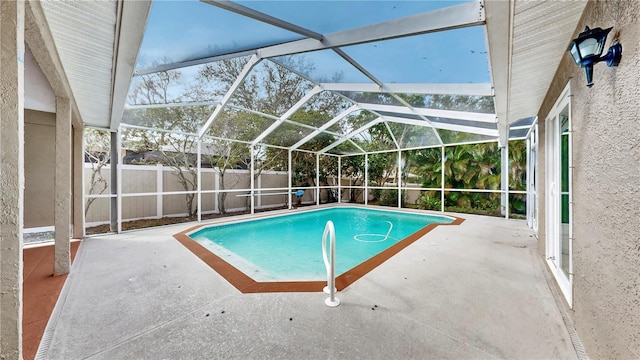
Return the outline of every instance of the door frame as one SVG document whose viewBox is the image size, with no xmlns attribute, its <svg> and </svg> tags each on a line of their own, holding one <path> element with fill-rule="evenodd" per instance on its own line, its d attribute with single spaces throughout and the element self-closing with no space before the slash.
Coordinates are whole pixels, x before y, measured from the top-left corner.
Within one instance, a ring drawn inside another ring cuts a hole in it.
<svg viewBox="0 0 640 360">
<path fill-rule="evenodd" d="M 573 165 L 572 156 L 572 122 L 571 99 L 571 90 L 569 82 L 545 119 L 545 228 L 545 260 L 570 308 L 572 308 L 573 282 L 573 228 L 572 169 Z M 561 146 L 562 139 L 560 115 L 566 106 L 568 110 L 568 212 L 568 274 L 564 273 L 561 266 L 562 248 L 562 236 L 561 205 L 562 201 Z"/>
<path fill-rule="evenodd" d="M 538 186 L 539 182 L 538 175 L 538 161 L 540 157 L 538 145 L 538 120 L 536 119 L 528 136 L 526 141 L 527 149 L 527 180 L 526 178 L 527 186 L 527 224 L 534 232 L 537 237 L 538 235 L 538 223 L 539 209 Z"/>
</svg>

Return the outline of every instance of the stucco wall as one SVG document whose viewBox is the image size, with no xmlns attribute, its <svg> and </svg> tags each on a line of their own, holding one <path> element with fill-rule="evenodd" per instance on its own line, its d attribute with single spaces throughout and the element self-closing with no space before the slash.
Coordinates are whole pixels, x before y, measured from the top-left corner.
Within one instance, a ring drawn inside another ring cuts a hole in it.
<svg viewBox="0 0 640 360">
<path fill-rule="evenodd" d="M 541 148 L 540 155 L 544 154 L 544 119 L 569 80 L 573 95 L 571 104 L 573 132 L 573 234 L 574 304 L 571 313 L 578 333 L 591 358 L 640 359 L 640 204 L 640 60 L 640 0 L 619 1 L 591 1 L 587 6 L 575 34 L 581 32 L 585 25 L 592 27 L 615 27 L 609 35 L 605 50 L 616 37 L 623 46 L 623 57 L 618 68 L 609 68 L 603 63 L 596 65 L 594 71 L 594 86 L 590 89 L 586 87 L 584 70 L 575 65 L 566 53 L 538 115 L 540 120 Z M 539 228 L 540 248 L 544 249 L 544 223 L 542 215 Z M 541 181 L 544 177 L 544 156 L 539 163 Z M 544 211 L 544 191 L 540 191 L 540 207 Z"/>
<path fill-rule="evenodd" d="M 25 228 L 41 227 L 54 225 L 54 196 L 55 144 L 55 114 L 51 113 L 29 110 L 25 110 L 24 117 L 25 125 L 24 129 L 25 135 L 25 185 L 24 208 L 24 224 Z"/>
</svg>

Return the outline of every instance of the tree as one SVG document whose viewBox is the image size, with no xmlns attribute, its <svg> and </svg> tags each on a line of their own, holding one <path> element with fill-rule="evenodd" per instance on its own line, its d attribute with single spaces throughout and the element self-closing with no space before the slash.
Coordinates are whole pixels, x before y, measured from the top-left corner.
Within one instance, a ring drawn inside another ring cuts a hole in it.
<svg viewBox="0 0 640 360">
<path fill-rule="evenodd" d="M 263 61 L 245 78 L 235 91 L 231 100 L 231 104 L 266 114 L 280 116 L 290 108 L 312 88 L 313 84 L 284 67 L 270 61 Z M 206 65 L 199 70 L 198 79 L 205 83 L 214 81 L 220 84 L 219 88 L 214 89 L 213 93 L 220 96 L 224 95 L 235 81 L 242 71 L 246 63 L 246 58 L 234 58 L 220 61 Z M 294 60 L 290 57 L 283 57 L 280 61 L 304 72 L 313 70 L 314 65 L 301 57 Z"/>
<path fill-rule="evenodd" d="M 475 112 L 484 113 L 495 113 L 494 105 L 494 101 L 492 97 L 478 96 L 454 95 L 429 95 L 424 97 L 424 104 L 426 108 L 448 110 Z"/>
<path fill-rule="evenodd" d="M 85 161 L 91 165 L 91 173 L 89 181 L 88 195 L 98 195 L 102 194 L 107 190 L 108 184 L 107 179 L 102 175 L 102 170 L 106 165 L 110 163 L 110 137 L 108 132 L 88 128 L 84 130 L 85 146 Z M 87 215 L 92 204 L 98 198 L 92 197 L 87 197 L 85 204 L 85 216 Z"/>
<path fill-rule="evenodd" d="M 151 108 L 134 110 L 136 122 L 140 125 L 152 128 L 163 129 L 176 132 L 151 131 L 129 128 L 123 132 L 123 145 L 127 148 L 138 152 L 153 153 L 152 157 L 145 157 L 138 161 L 139 164 L 151 164 L 158 163 L 173 168 L 173 172 L 184 191 L 192 192 L 185 194 L 185 206 L 188 216 L 192 218 L 197 212 L 197 208 L 193 207 L 194 192 L 197 188 L 197 167 L 195 154 L 197 150 L 197 137 L 192 135 L 184 135 L 197 133 L 203 123 L 213 110 L 211 106 L 180 106 Z M 129 96 L 129 101 L 134 104 L 169 104 L 173 102 L 193 100 L 190 95 L 197 92 L 192 88 L 174 93 L 182 74 L 178 71 L 164 71 L 141 76 L 141 80 L 133 88 Z"/>
<path fill-rule="evenodd" d="M 284 67 L 269 61 L 265 61 L 256 67 L 238 87 L 230 101 L 232 105 L 270 115 L 281 116 L 312 88 L 313 84 Z M 259 176 L 263 170 L 288 170 L 288 152 L 280 147 L 288 147 L 301 139 L 302 129 L 291 123 L 283 123 L 270 134 L 263 142 L 278 147 L 260 146 L 256 151 L 255 178 Z M 210 133 L 215 136 L 251 142 L 272 124 L 273 120 L 248 111 L 225 109 L 219 118 L 215 120 Z M 346 108 L 344 100 L 325 92 L 317 95 L 289 118 L 292 122 L 319 127 L 330 119 L 332 115 Z M 213 92 L 221 96 L 233 84 L 245 65 L 245 61 L 237 59 L 230 59 L 207 65 L 200 70 L 199 77 L 202 81 L 216 81 L 223 85 Z M 295 183 L 299 186 L 308 186 L 315 185 L 315 155 L 304 152 L 295 151 L 292 155 L 293 168 L 291 169 Z M 231 151 L 221 153 L 217 163 L 219 167 L 222 181 L 225 170 L 248 158 L 245 154 L 238 157 L 232 147 Z M 314 65 L 303 58 L 284 57 L 278 61 L 303 72 L 313 70 Z M 318 150 L 330 144 L 334 139 L 321 134 L 304 145 L 307 149 Z M 221 194 L 221 204 L 226 196 Z M 326 179 L 325 174 L 321 174 L 321 179 Z"/>
<path fill-rule="evenodd" d="M 526 190 L 526 172 L 527 168 L 526 159 L 526 140 L 513 140 L 509 142 L 509 189 L 522 191 Z M 526 194 L 512 194 L 509 202 L 511 211 L 513 213 L 522 214 L 526 214 Z"/>
</svg>

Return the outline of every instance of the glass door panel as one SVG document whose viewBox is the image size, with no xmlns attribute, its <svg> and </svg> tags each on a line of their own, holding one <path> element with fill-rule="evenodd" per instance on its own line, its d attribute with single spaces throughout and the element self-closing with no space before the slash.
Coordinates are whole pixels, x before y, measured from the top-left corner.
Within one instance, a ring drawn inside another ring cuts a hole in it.
<svg viewBox="0 0 640 360">
<path fill-rule="evenodd" d="M 547 263 L 570 307 L 572 306 L 572 226 L 571 195 L 571 152 L 571 116 L 569 91 L 567 87 L 547 118 L 545 130 L 545 171 L 545 182 L 546 204 L 545 208 L 546 230 L 546 255 Z"/>
<path fill-rule="evenodd" d="M 561 192 L 560 201 L 560 239 L 559 258 L 560 266 L 565 276 L 569 277 L 570 249 L 570 183 L 569 175 L 570 171 L 569 166 L 570 149 L 569 128 L 569 113 L 568 104 L 562 110 L 559 115 L 560 131 L 560 188 Z"/>
</svg>

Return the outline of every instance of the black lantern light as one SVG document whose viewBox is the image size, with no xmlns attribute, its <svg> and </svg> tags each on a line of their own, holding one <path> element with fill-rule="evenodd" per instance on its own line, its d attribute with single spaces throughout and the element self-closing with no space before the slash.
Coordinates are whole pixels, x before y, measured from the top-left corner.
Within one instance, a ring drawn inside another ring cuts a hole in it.
<svg viewBox="0 0 640 360">
<path fill-rule="evenodd" d="M 617 42 L 611 46 L 605 56 L 601 56 L 603 51 L 607 36 L 612 28 L 603 29 L 599 28 L 590 29 L 587 25 L 584 30 L 577 38 L 572 40 L 568 50 L 571 54 L 575 62 L 582 67 L 585 68 L 587 80 L 587 87 L 593 87 L 593 65 L 604 60 L 609 67 L 618 66 L 622 53 L 622 46 Z"/>
</svg>

